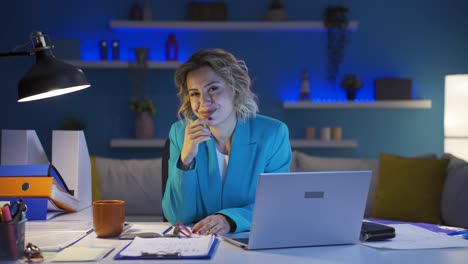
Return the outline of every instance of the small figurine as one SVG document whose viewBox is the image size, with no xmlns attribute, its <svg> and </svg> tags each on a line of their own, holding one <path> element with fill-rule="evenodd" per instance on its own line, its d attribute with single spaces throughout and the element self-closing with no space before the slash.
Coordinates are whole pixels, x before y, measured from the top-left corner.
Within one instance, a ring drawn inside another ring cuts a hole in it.
<svg viewBox="0 0 468 264">
<path fill-rule="evenodd" d="M 115 60 L 119 60 L 119 41 L 117 40 L 113 40 L 112 43 L 112 59 Z"/>
<path fill-rule="evenodd" d="M 302 79 L 300 93 L 300 100 L 310 100 L 311 98 L 310 93 L 309 80 L 309 76 L 307 71 L 304 71 L 302 74 Z"/>
<path fill-rule="evenodd" d="M 105 40 L 101 40 L 100 43 L 100 50 L 101 60 L 107 60 L 107 41 Z"/>
</svg>

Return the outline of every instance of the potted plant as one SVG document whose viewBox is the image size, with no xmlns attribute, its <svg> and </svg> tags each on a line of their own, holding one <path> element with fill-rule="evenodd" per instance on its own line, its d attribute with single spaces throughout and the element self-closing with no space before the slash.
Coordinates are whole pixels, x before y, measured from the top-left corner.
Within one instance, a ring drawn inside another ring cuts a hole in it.
<svg viewBox="0 0 468 264">
<path fill-rule="evenodd" d="M 338 75 L 339 67 L 342 61 L 344 54 L 344 50 L 347 44 L 347 28 L 349 23 L 348 19 L 346 15 L 349 10 L 345 7 L 341 6 L 328 6 L 325 11 L 323 15 L 323 22 L 325 27 L 327 31 L 327 56 L 328 60 L 327 71 L 327 79 L 331 84 L 335 84 Z"/>
<path fill-rule="evenodd" d="M 264 20 L 269 21 L 286 21 L 288 20 L 288 16 L 286 12 L 283 8 L 283 3 L 282 5 L 281 0 L 272 0 L 270 6 L 270 7 L 267 11 L 264 17 Z"/>
<path fill-rule="evenodd" d="M 350 101 L 354 101 L 358 89 L 362 88 L 362 83 L 360 79 L 357 74 L 346 74 L 343 79 L 341 83 L 341 86 L 346 92 L 347 99 Z"/>
<path fill-rule="evenodd" d="M 85 122 L 82 118 L 75 116 L 66 116 L 61 122 L 59 126 L 59 129 L 62 130 L 67 130 L 76 131 L 85 130 L 86 126 Z"/>
<path fill-rule="evenodd" d="M 140 139 L 149 139 L 153 137 L 154 129 L 154 121 L 152 117 L 156 112 L 156 110 L 151 99 L 139 99 L 133 98 L 130 103 L 130 111 L 137 113 L 134 123 L 134 134 L 135 138 Z"/>
</svg>

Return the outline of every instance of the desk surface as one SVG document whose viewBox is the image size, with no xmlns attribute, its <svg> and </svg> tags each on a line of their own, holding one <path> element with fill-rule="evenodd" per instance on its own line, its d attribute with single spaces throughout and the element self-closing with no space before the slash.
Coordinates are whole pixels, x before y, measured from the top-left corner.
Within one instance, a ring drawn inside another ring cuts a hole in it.
<svg viewBox="0 0 468 264">
<path fill-rule="evenodd" d="M 396 263 L 400 264 L 409 263 L 461 263 L 466 264 L 468 260 L 468 248 L 433 249 L 429 250 L 385 250 L 372 248 L 358 244 L 354 245 L 330 246 L 295 248 L 267 250 L 247 251 L 223 241 L 219 245 L 216 252 L 211 260 L 193 260 L 177 261 L 177 263 L 185 262 L 188 263 L 241 263 L 245 264 L 252 263 L 319 263 L 327 264 L 342 263 Z M 119 261 L 113 260 L 114 255 L 130 242 L 126 240 L 110 239 L 98 239 L 95 234 L 92 233 L 77 243 L 78 245 L 104 244 L 115 246 L 115 250 L 106 257 L 100 263 L 118 262 L 123 263 L 148 263 L 151 261 L 145 260 L 121 260 Z M 51 221 L 58 220 L 90 220 L 92 213 L 91 207 L 80 212 L 71 214 L 63 215 Z M 157 260 L 157 263 L 168 263 L 175 264 L 174 260 Z"/>
</svg>

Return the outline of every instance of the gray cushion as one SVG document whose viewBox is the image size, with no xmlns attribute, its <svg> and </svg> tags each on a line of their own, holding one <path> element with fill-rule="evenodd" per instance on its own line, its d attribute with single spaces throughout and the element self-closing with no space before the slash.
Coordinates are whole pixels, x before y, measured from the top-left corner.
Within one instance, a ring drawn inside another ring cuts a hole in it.
<svg viewBox="0 0 468 264">
<path fill-rule="evenodd" d="M 447 173 L 442 194 L 441 209 L 442 219 L 445 225 L 468 228 L 468 163 L 465 161 L 445 152 L 442 158 L 449 158 L 449 164 L 447 168 Z"/>
<path fill-rule="evenodd" d="M 342 158 L 321 157 L 313 156 L 297 151 L 293 151 L 293 158 L 291 164 L 291 171 L 332 171 L 355 170 L 371 170 L 373 173 L 366 204 L 365 216 L 369 216 L 373 206 L 375 197 L 375 193 L 378 180 L 378 161 L 370 159 Z"/>
<path fill-rule="evenodd" d="M 114 199 L 125 200 L 126 204 L 125 209 L 127 215 L 143 215 L 162 216 L 161 202 L 162 198 L 161 171 L 161 158 L 151 159 L 115 159 L 96 157 L 96 165 L 102 199 Z"/>
</svg>

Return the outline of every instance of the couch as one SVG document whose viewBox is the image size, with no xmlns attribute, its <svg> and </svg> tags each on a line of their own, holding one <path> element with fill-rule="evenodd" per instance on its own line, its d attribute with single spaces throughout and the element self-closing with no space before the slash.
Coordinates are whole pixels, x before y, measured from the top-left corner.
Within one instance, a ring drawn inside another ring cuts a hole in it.
<svg viewBox="0 0 468 264">
<path fill-rule="evenodd" d="M 98 157 L 92 157 L 93 179 L 93 199 L 121 199 L 126 201 L 126 215 L 133 215 L 162 217 L 161 201 L 162 195 L 162 158 L 136 160 L 138 159 L 123 160 Z M 468 228 L 468 163 L 450 154 L 444 154 L 439 158 L 448 159 L 448 164 L 445 171 L 443 188 L 440 192 L 440 215 L 442 224 Z M 313 156 L 299 151 L 293 151 L 293 156 L 291 164 L 291 171 L 321 171 L 344 170 L 371 170 L 373 174 L 368 195 L 365 213 L 365 217 L 371 217 L 378 189 L 379 177 L 379 159 L 369 159 L 326 157 Z M 436 154 L 427 154 L 416 157 L 420 159 L 437 159 Z M 391 194 L 398 195 L 398 189 Z M 409 220 L 396 217 L 395 220 Z"/>
</svg>

